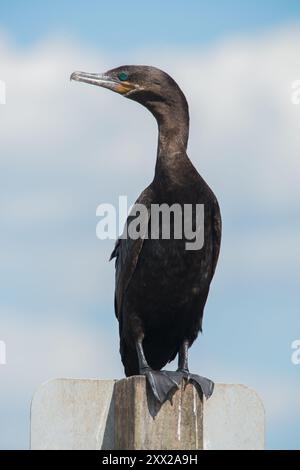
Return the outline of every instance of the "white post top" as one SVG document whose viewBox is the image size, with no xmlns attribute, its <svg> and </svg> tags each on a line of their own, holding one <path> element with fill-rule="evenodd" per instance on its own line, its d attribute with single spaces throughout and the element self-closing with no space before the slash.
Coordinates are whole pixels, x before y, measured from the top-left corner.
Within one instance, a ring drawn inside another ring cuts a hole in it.
<svg viewBox="0 0 300 470">
<path fill-rule="evenodd" d="M 209 450 L 263 450 L 265 443 L 265 413 L 263 404 L 257 393 L 253 390 L 244 385 L 236 384 L 216 384 L 212 397 L 204 403 L 203 415 L 204 449 Z"/>
<path fill-rule="evenodd" d="M 38 389 L 33 398 L 31 409 L 31 449 L 77 449 L 96 450 L 101 449 L 112 450 L 114 446 L 114 390 L 115 380 L 81 379 L 55 379 L 47 382 Z M 203 421 L 202 425 L 203 439 L 203 449 L 222 449 L 227 450 L 264 449 L 264 432 L 265 424 L 264 407 L 256 392 L 243 385 L 225 384 L 216 384 L 212 397 L 203 403 Z"/>
<path fill-rule="evenodd" d="M 61 379 L 51 380 L 41 385 L 34 395 L 31 406 L 31 449 L 38 450 L 81 450 L 112 449 L 114 441 L 114 410 L 112 399 L 115 380 L 81 379 Z"/>
</svg>

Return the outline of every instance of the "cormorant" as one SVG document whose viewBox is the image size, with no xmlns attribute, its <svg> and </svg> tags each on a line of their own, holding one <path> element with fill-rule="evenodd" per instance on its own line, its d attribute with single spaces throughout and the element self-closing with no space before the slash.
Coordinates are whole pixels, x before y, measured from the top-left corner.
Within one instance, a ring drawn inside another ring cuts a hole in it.
<svg viewBox="0 0 300 470">
<path fill-rule="evenodd" d="M 203 312 L 218 259 L 221 239 L 221 218 L 218 202 L 213 192 L 192 164 L 186 153 L 189 129 L 189 113 L 186 98 L 176 82 L 166 73 L 154 67 L 125 65 L 101 74 L 74 72 L 71 79 L 110 89 L 145 106 L 156 118 L 159 130 L 157 155 L 154 179 L 135 202 L 148 208 L 147 224 L 151 225 L 151 208 L 153 204 L 179 204 L 183 210 L 187 204 L 192 205 L 192 223 L 195 228 L 195 207 L 199 204 L 204 205 L 204 243 L 202 248 L 197 250 L 187 250 L 185 237 L 178 239 L 173 235 L 168 239 L 139 237 L 135 239 L 128 237 L 118 239 L 111 257 L 116 259 L 115 313 L 119 322 L 120 352 L 126 376 L 145 374 L 154 395 L 159 402 L 164 402 L 173 388 L 178 386 L 184 378 L 197 384 L 207 398 L 213 393 L 213 382 L 206 378 L 190 373 L 188 367 L 188 350 L 202 329 Z M 178 368 L 176 372 L 161 370 L 166 364 L 174 359 L 178 353 Z M 125 229 L 133 218 L 129 215 Z M 171 224 L 174 229 L 174 220 Z"/>
</svg>

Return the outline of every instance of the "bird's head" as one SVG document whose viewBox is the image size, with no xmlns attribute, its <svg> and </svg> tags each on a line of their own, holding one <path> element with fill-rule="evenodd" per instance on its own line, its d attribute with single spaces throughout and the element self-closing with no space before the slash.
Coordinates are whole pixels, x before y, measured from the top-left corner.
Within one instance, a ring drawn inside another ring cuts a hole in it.
<svg viewBox="0 0 300 470">
<path fill-rule="evenodd" d="M 74 72 L 69 79 L 79 81 L 109 89 L 122 95 L 125 97 L 136 101 L 148 108 L 156 117 L 163 113 L 164 108 L 179 104 L 187 106 L 185 98 L 177 83 L 166 73 L 161 70 L 154 67 L 148 66 L 125 65 L 105 72 L 104 74 L 98 73 Z"/>
</svg>

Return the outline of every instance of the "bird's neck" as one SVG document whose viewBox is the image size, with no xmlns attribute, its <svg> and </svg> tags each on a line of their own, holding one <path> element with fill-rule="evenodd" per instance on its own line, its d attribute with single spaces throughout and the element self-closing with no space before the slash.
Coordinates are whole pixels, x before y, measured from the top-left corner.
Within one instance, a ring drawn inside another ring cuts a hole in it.
<svg viewBox="0 0 300 470">
<path fill-rule="evenodd" d="M 158 158 L 164 158 L 169 156 L 174 153 L 186 152 L 188 140 L 189 130 L 189 118 L 187 113 L 182 112 L 182 110 L 173 110 L 170 114 L 164 115 L 158 122 L 158 128 L 159 132 L 158 137 L 158 145 L 157 154 Z"/>
<path fill-rule="evenodd" d="M 159 132 L 158 139 L 157 158 L 155 172 L 156 175 L 163 173 L 171 179 L 175 180 L 180 177 L 180 168 L 185 164 L 188 159 L 186 153 L 189 131 L 189 119 L 188 106 L 186 100 L 167 107 L 161 115 L 157 116 L 158 128 Z"/>
</svg>

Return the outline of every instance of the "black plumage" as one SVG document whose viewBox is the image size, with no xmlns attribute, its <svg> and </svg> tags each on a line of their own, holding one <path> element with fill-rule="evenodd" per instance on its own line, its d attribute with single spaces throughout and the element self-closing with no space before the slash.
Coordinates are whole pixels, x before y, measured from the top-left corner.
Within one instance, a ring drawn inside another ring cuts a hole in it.
<svg viewBox="0 0 300 470">
<path fill-rule="evenodd" d="M 204 246 L 198 250 L 186 250 L 186 238 L 176 239 L 172 235 L 173 222 L 170 239 L 145 239 L 141 237 L 135 240 L 119 238 L 112 254 L 116 261 L 115 311 L 119 322 L 120 342 L 120 352 L 126 376 L 145 373 L 156 397 L 160 401 L 164 401 L 172 386 L 179 383 L 183 376 L 196 382 L 208 397 L 212 392 L 212 384 L 208 379 L 188 373 L 187 351 L 194 341 L 202 327 L 203 312 L 218 259 L 221 239 L 221 218 L 218 202 L 212 191 L 194 167 L 186 153 L 189 128 L 189 113 L 186 98 L 174 80 L 166 73 L 153 67 L 143 66 L 121 66 L 102 75 L 77 72 L 71 75 L 73 79 L 107 87 L 147 107 L 157 120 L 159 132 L 157 157 L 153 181 L 141 194 L 136 202 L 146 206 L 149 211 L 148 225 L 151 226 L 150 208 L 154 204 L 178 204 L 184 209 L 184 204 L 190 204 L 193 208 L 198 204 L 204 204 Z M 179 366 L 177 374 L 169 372 L 155 373 L 176 357 L 179 352 Z M 195 225 L 195 212 L 193 212 L 193 224 Z M 128 217 L 128 224 L 133 216 Z"/>
</svg>

